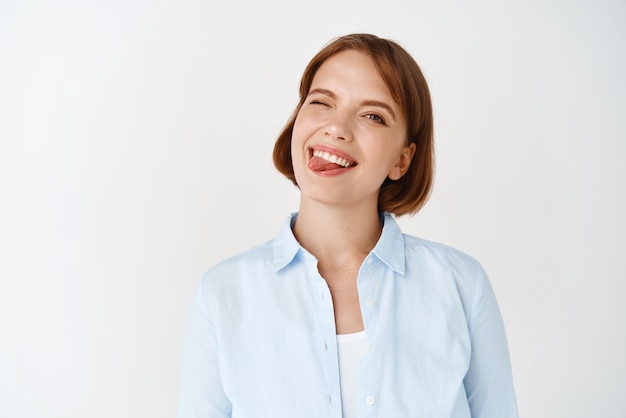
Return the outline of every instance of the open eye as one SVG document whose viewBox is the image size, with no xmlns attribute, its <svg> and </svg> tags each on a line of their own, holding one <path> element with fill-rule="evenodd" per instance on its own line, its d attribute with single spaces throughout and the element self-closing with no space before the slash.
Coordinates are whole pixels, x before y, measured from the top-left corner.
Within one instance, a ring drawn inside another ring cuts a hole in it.
<svg viewBox="0 0 626 418">
<path fill-rule="evenodd" d="M 380 116 L 376 114 L 366 114 L 365 117 L 377 123 L 385 125 L 385 120 Z"/>
</svg>

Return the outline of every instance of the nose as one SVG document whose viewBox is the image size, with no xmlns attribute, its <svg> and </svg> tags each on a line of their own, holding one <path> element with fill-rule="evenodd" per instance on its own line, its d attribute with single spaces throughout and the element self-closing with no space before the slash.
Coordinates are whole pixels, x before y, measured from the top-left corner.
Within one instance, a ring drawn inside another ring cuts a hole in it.
<svg viewBox="0 0 626 418">
<path fill-rule="evenodd" d="M 348 115 L 343 113 L 339 111 L 335 111 L 332 116 L 329 120 L 325 128 L 325 135 L 329 136 L 332 140 L 339 140 L 349 142 L 353 140 L 352 131 L 351 120 Z"/>
</svg>

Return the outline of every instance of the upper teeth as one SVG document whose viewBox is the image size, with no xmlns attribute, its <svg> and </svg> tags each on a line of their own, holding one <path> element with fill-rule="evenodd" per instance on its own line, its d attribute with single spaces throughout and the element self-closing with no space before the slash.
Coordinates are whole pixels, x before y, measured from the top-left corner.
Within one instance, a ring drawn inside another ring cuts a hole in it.
<svg viewBox="0 0 626 418">
<path fill-rule="evenodd" d="M 343 158 L 325 151 L 318 150 L 314 150 L 313 152 L 313 156 L 321 158 L 330 162 L 333 163 L 340 165 L 344 167 L 349 167 L 351 163 L 347 160 Z"/>
</svg>

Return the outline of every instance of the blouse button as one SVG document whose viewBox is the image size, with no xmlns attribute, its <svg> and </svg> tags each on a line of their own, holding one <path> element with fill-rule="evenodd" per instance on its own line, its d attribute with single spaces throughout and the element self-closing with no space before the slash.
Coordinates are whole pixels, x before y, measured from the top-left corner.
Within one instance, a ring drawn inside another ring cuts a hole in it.
<svg viewBox="0 0 626 418">
<path fill-rule="evenodd" d="M 375 402 L 375 398 L 373 396 L 369 395 L 370 396 L 367 396 L 365 400 L 366 404 L 371 405 L 373 405 Z"/>
<path fill-rule="evenodd" d="M 367 259 L 366 264 L 368 266 L 370 266 L 373 262 L 372 258 L 371 257 Z"/>
<path fill-rule="evenodd" d="M 374 299 L 373 299 L 369 298 L 371 299 L 367 299 L 365 303 L 368 308 L 369 306 L 369 308 L 373 307 L 375 303 Z"/>
</svg>

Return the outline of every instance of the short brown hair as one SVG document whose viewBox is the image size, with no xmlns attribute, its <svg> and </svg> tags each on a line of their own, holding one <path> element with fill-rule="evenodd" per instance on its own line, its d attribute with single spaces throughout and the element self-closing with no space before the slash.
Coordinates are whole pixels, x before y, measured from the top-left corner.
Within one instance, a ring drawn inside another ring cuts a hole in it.
<svg viewBox="0 0 626 418">
<path fill-rule="evenodd" d="M 378 202 L 378 209 L 392 213 L 397 216 L 416 213 L 425 203 L 429 196 L 433 184 L 434 170 L 433 117 L 429 90 L 425 79 L 417 63 L 403 48 L 393 41 L 385 39 L 369 34 L 351 34 L 331 40 L 309 63 L 302 75 L 299 92 L 299 103 L 280 134 L 274 146 L 273 161 L 278 170 L 297 185 L 293 169 L 291 151 L 291 139 L 295 120 L 307 96 L 314 77 L 318 69 L 328 58 L 344 50 L 354 50 L 365 53 L 372 59 L 380 75 L 388 87 L 393 98 L 401 106 L 407 125 L 407 143 L 413 143 L 417 146 L 409 170 L 398 180 L 386 179 L 381 186 Z"/>
</svg>

